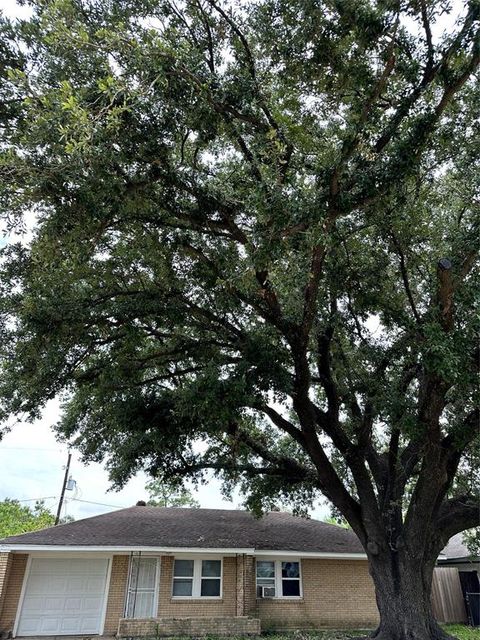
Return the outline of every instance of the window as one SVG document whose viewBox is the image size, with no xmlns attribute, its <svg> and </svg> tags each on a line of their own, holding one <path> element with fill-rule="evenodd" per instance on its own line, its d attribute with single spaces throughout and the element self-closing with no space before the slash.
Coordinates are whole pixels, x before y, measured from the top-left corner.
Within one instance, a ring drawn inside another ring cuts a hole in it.
<svg viewBox="0 0 480 640">
<path fill-rule="evenodd" d="M 221 560 L 202 560 L 201 581 L 201 586 L 200 595 L 203 597 L 220 597 L 221 577 Z"/>
<path fill-rule="evenodd" d="M 257 595 L 261 598 L 263 593 L 272 597 L 276 597 L 275 572 L 275 561 L 257 561 Z M 262 589 L 263 586 L 266 589 Z"/>
<path fill-rule="evenodd" d="M 135 556 L 131 558 L 129 576 L 126 607 L 125 614 L 127 618 L 147 618 L 155 616 L 156 600 L 156 591 L 158 564 L 157 558 Z"/>
<path fill-rule="evenodd" d="M 198 559 L 175 559 L 174 563 L 172 596 L 182 598 L 194 597 L 217 598 L 221 596 L 221 589 L 222 561 L 219 559 L 210 559 L 206 560 Z"/>
<path fill-rule="evenodd" d="M 192 597 L 193 593 L 194 565 L 194 560 L 175 560 L 174 565 L 173 597 L 174 596 Z"/>
<path fill-rule="evenodd" d="M 256 575 L 257 597 L 301 597 L 301 584 L 300 561 L 264 560 L 257 560 L 256 565 Z"/>
<path fill-rule="evenodd" d="M 285 597 L 300 596 L 300 562 L 281 562 L 282 594 Z"/>
</svg>

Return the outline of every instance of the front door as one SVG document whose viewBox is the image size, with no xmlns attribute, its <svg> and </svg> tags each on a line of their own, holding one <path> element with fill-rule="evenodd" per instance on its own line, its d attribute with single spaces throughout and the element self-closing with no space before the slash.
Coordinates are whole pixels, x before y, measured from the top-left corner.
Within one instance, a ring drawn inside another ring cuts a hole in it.
<svg viewBox="0 0 480 640">
<path fill-rule="evenodd" d="M 147 618 L 156 617 L 156 612 L 158 580 L 158 559 L 153 557 L 132 556 L 130 564 L 130 570 L 128 586 L 126 613 L 126 618 Z"/>
</svg>

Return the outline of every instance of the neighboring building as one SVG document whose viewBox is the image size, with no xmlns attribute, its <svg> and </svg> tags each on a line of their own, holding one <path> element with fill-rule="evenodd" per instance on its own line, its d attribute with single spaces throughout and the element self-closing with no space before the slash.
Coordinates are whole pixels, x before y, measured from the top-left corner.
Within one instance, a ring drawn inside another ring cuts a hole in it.
<svg viewBox="0 0 480 640">
<path fill-rule="evenodd" d="M 469 623 L 475 626 L 480 626 L 480 558 L 477 554 L 472 556 L 463 542 L 463 534 L 459 533 L 451 538 L 449 542 L 440 555 L 438 561 L 438 567 L 457 568 Z"/>
<path fill-rule="evenodd" d="M 480 577 L 480 557 L 477 555 L 472 555 L 463 542 L 463 534 L 459 533 L 452 537 L 449 541 L 447 545 L 442 551 L 439 557 L 438 562 L 439 566 L 452 566 L 457 568 L 461 572 L 475 572 L 478 577 Z"/>
<path fill-rule="evenodd" d="M 353 532 L 337 526 L 274 511 L 257 520 L 246 511 L 168 508 L 137 506 L 131 508 L 5 539 L 0 542 L 0 632 L 6 636 L 115 635 L 126 637 L 150 635 L 254 634 L 267 629 L 348 627 L 372 628 L 378 620 L 373 584 L 369 575 L 366 555 Z"/>
</svg>

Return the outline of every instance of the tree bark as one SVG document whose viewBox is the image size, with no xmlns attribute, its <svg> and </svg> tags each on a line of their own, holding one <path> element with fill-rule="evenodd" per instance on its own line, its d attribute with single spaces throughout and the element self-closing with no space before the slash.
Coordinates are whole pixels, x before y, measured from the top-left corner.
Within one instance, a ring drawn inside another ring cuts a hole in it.
<svg viewBox="0 0 480 640">
<path fill-rule="evenodd" d="M 421 558 L 418 553 L 410 554 L 406 551 L 389 550 L 369 557 L 370 572 L 375 586 L 377 604 L 380 616 L 380 624 L 372 636 L 376 640 L 451 640 L 452 636 L 443 631 L 434 618 L 431 603 L 431 587 L 436 557 Z"/>
</svg>

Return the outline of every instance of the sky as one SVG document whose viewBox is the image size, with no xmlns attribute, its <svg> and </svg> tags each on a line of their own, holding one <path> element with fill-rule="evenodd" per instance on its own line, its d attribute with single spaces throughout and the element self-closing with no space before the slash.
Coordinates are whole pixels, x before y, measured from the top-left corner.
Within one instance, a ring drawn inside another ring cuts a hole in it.
<svg viewBox="0 0 480 640">
<path fill-rule="evenodd" d="M 51 400 L 47 406 L 41 419 L 32 424 L 22 423 L 16 425 L 0 442 L 0 500 L 7 497 L 23 500 L 25 504 L 33 505 L 36 498 L 45 498 L 45 504 L 55 513 L 64 477 L 68 452 L 67 447 L 57 442 L 50 426 L 57 421 L 59 414 L 59 403 Z M 66 491 L 66 509 L 62 509 L 62 515 L 68 514 L 77 519 L 104 513 L 119 508 L 133 506 L 138 500 L 147 499 L 145 484 L 149 479 L 142 472 L 128 482 L 124 489 L 118 492 L 108 490 L 110 485 L 107 474 L 100 464 L 83 464 L 73 449 L 70 473 L 77 485 L 76 491 Z M 194 494 L 203 508 L 221 508 L 232 509 L 239 505 L 241 500 L 237 498 L 233 504 L 222 499 L 218 482 L 213 480 L 208 486 L 202 487 Z"/>
<path fill-rule="evenodd" d="M 36 499 L 43 498 L 47 506 L 55 513 L 62 485 L 68 453 L 67 448 L 56 441 L 51 426 L 57 422 L 59 415 L 59 402 L 51 401 L 47 406 L 41 419 L 32 424 L 18 423 L 0 442 L 0 500 L 8 497 L 18 499 L 29 505 L 33 505 Z M 134 505 L 139 499 L 146 499 L 145 485 L 148 479 L 142 472 L 129 481 L 123 489 L 117 492 L 109 491 L 110 485 L 106 471 L 98 464 L 83 464 L 76 453 L 72 450 L 71 476 L 76 482 L 77 490 L 66 492 L 66 502 L 62 515 L 67 514 L 79 519 Z M 223 499 L 218 481 L 213 479 L 207 486 L 203 486 L 194 494 L 202 507 L 231 509 L 240 507 L 241 498 L 237 495 L 232 503 Z M 29 7 L 19 7 L 14 0 L 0 0 L 0 7 L 8 17 L 28 18 Z M 435 29 L 434 36 L 451 27 L 456 13 L 465 6 L 460 0 L 454 3 L 455 9 L 452 15 L 443 17 Z M 328 507 L 320 501 L 311 513 L 312 517 L 323 518 L 328 515 Z M 0 246 L 5 242 L 0 233 Z"/>
</svg>

